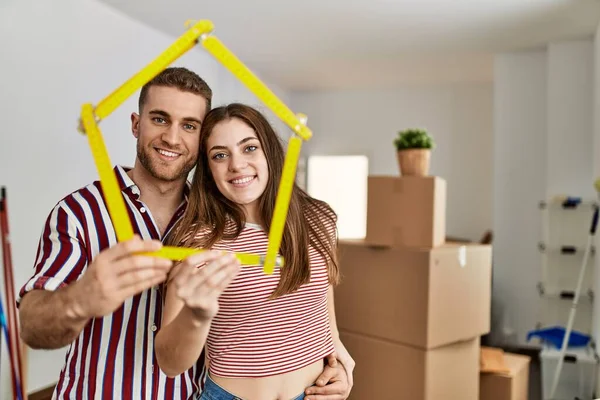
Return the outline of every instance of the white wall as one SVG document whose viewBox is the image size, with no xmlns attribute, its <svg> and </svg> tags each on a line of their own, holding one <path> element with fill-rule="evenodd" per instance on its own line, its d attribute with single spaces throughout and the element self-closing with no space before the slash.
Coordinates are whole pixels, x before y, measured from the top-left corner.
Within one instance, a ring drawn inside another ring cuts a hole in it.
<svg viewBox="0 0 600 400">
<path fill-rule="evenodd" d="M 83 102 L 97 103 L 176 40 L 140 24 L 93 0 L 64 0 L 49 2 L 22 0 L 0 3 L 0 47 L 2 51 L 2 63 L 0 79 L 0 108 L 3 114 L 0 148 L 0 184 L 8 187 L 15 285 L 16 292 L 31 274 L 39 235 L 47 214 L 57 201 L 68 193 L 98 178 L 85 138 L 75 130 L 80 108 Z M 173 65 L 188 66 L 206 79 L 215 92 L 215 105 L 231 101 L 242 101 L 256 104 L 256 99 L 209 55 L 199 48 L 190 51 Z M 101 124 L 113 163 L 133 164 L 135 154 L 135 143 L 130 133 L 129 114 L 137 110 L 137 93 Z M 29 356 L 29 391 L 56 382 L 63 360 L 64 350 L 52 351 L 30 351 Z M 10 398 L 10 376 L 4 346 L 0 382 L 0 398 Z M 289 96 L 279 88 L 272 87 L 286 102 Z"/>
<path fill-rule="evenodd" d="M 547 131 L 548 143 L 546 163 L 547 167 L 546 182 L 546 192 L 549 197 L 561 193 L 572 193 L 589 198 L 594 196 L 595 192 L 593 185 L 593 112 L 593 40 L 585 40 L 553 43 L 549 44 L 547 51 Z"/>
<path fill-rule="evenodd" d="M 579 40 L 549 44 L 545 50 L 500 54 L 495 59 L 494 108 L 494 300 L 508 316 L 504 328 L 515 330 L 518 342 L 525 343 L 527 332 L 535 328 L 540 300 L 536 286 L 541 277 L 541 257 L 537 246 L 542 237 L 539 202 L 563 194 L 588 198 L 594 195 L 593 184 L 594 143 L 593 138 L 593 40 Z"/>
<path fill-rule="evenodd" d="M 521 334 L 532 327 L 530 322 L 535 316 L 532 306 L 537 300 L 536 284 L 539 276 L 539 254 L 537 247 L 541 234 L 537 205 L 546 195 L 545 165 L 546 161 L 546 87 L 547 81 L 546 52 L 539 52 L 499 55 L 495 60 L 494 109 L 494 213 L 494 230 L 493 293 L 495 308 L 505 310 L 508 317 L 507 325 Z"/>
<path fill-rule="evenodd" d="M 593 77 L 592 81 L 593 95 L 593 107 L 592 111 L 593 115 L 593 171 L 595 180 L 600 178 L 600 24 L 594 34 L 594 42 Z M 600 273 L 596 273 L 594 279 L 594 286 L 596 295 L 593 304 L 595 310 L 600 310 L 600 296 L 597 294 L 600 293 Z M 595 313 L 593 321 L 593 331 L 595 342 L 600 344 L 600 313 Z M 600 393 L 600 369 L 597 374 L 596 385 L 596 393 Z M 596 257 L 594 263 L 595 271 L 600 271 L 600 257 Z M 595 247 L 600 249 L 600 241 L 598 233 L 596 237 Z"/>
<path fill-rule="evenodd" d="M 292 104 L 294 112 L 302 112 L 308 114 L 308 123 L 315 135 L 305 146 L 304 155 L 366 155 L 369 159 L 369 175 L 399 174 L 393 141 L 398 131 L 409 127 L 425 127 L 434 137 L 436 148 L 433 153 L 430 173 L 445 178 L 448 184 L 447 219 L 447 234 L 478 240 L 485 230 L 492 228 L 492 84 L 463 84 L 422 86 L 408 86 L 386 90 L 361 90 L 306 92 L 292 92 Z"/>
</svg>

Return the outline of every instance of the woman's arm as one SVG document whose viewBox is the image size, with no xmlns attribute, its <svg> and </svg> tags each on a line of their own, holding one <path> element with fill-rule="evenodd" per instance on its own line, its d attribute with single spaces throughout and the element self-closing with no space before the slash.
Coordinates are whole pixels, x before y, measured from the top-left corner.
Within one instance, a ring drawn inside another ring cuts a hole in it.
<svg viewBox="0 0 600 400">
<path fill-rule="evenodd" d="M 155 346 L 159 367 L 168 377 L 175 377 L 186 371 L 196 363 L 205 344 L 212 320 L 218 311 L 218 298 L 238 272 L 240 264 L 233 255 L 223 255 L 219 252 L 203 252 L 190 257 L 174 268 L 168 281 L 162 327 L 156 337 Z M 203 264 L 207 264 L 201 268 L 196 267 Z"/>
<path fill-rule="evenodd" d="M 157 360 L 160 368 L 167 376 L 172 377 L 178 376 L 193 366 L 200 356 L 207 337 L 211 321 L 210 319 L 202 320 L 195 317 L 193 313 L 176 294 L 177 289 L 171 280 L 167 286 L 162 326 L 156 337 L 155 345 Z"/>
</svg>

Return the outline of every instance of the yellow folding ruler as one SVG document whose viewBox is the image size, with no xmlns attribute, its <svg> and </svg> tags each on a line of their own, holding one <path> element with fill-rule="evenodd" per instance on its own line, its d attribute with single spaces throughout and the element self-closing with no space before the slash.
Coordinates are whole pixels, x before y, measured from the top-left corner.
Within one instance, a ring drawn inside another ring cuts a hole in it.
<svg viewBox="0 0 600 400">
<path fill-rule="evenodd" d="M 133 228 L 98 124 L 103 119 L 107 117 L 129 97 L 173 62 L 200 42 L 207 51 L 236 77 L 287 125 L 291 128 L 294 133 L 289 142 L 277 195 L 273 218 L 270 226 L 268 248 L 265 256 L 255 254 L 235 253 L 242 264 L 251 265 L 263 265 L 264 273 L 272 274 L 276 265 L 282 267 L 285 261 L 278 255 L 286 219 L 298 161 L 303 141 L 311 140 L 312 132 L 306 125 L 306 117 L 301 114 L 296 115 L 263 83 L 215 36 L 210 35 L 214 28 L 213 22 L 206 20 L 201 20 L 194 24 L 175 42 L 148 65 L 94 107 L 89 103 L 83 104 L 81 111 L 81 123 L 79 129 L 87 135 L 89 143 L 100 178 L 101 185 L 107 202 L 108 210 L 116 232 L 118 241 L 124 241 L 134 237 Z M 194 253 L 205 250 L 168 246 L 164 246 L 160 251 L 151 254 L 173 260 L 181 260 Z"/>
</svg>

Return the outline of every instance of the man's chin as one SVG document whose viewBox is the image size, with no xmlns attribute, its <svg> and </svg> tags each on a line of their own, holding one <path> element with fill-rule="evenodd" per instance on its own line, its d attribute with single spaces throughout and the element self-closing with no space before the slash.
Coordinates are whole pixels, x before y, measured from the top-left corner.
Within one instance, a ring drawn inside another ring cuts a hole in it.
<svg viewBox="0 0 600 400">
<path fill-rule="evenodd" d="M 187 174 L 181 173 L 183 172 L 175 173 L 162 173 L 158 172 L 160 173 L 152 173 L 153 177 L 159 180 L 167 182 L 173 182 L 183 180 L 187 177 Z"/>
<path fill-rule="evenodd" d="M 171 170 L 163 168 L 153 168 L 149 170 L 150 173 L 155 179 L 167 182 L 172 182 L 181 180 L 187 178 L 187 173 L 184 172 L 186 171 L 181 169 L 175 170 Z"/>
</svg>

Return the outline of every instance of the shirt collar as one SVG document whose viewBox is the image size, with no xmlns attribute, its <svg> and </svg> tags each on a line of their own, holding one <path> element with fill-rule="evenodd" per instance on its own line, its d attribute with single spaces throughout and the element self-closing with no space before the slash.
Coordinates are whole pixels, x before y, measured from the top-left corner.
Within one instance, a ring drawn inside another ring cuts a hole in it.
<svg viewBox="0 0 600 400">
<path fill-rule="evenodd" d="M 125 167 L 120 165 L 116 165 L 114 169 L 120 189 L 124 193 L 135 196 L 136 199 L 139 199 L 140 192 L 139 188 L 128 175 L 127 172 L 131 170 L 131 167 Z M 186 179 L 186 184 L 184 188 L 184 201 L 187 202 L 190 193 L 191 183 Z"/>
</svg>

